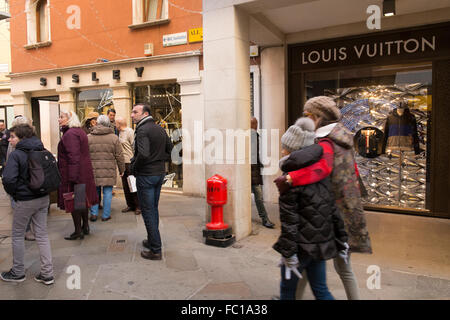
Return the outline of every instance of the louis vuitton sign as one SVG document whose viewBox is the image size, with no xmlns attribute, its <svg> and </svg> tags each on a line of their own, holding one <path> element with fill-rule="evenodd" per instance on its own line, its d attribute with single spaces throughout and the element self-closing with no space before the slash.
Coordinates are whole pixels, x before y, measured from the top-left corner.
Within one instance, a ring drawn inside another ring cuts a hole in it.
<svg viewBox="0 0 450 320">
<path fill-rule="evenodd" d="M 309 70 L 319 68 L 341 66 L 358 64 L 391 63 L 404 60 L 433 58 L 450 56 L 450 24 L 441 24 L 433 28 L 417 29 L 400 32 L 391 32 L 371 34 L 363 36 L 325 42 L 294 45 L 290 45 L 289 50 L 290 72 Z"/>
</svg>

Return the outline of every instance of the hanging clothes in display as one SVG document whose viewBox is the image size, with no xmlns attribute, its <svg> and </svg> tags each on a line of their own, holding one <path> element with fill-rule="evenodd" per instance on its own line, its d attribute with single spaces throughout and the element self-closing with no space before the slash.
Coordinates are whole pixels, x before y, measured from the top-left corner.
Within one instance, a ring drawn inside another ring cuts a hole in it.
<svg viewBox="0 0 450 320">
<path fill-rule="evenodd" d="M 398 109 L 394 109 L 389 115 L 385 124 L 383 148 L 382 152 L 386 153 L 387 150 L 414 151 L 416 155 L 420 153 L 419 141 L 417 127 L 416 117 L 410 112 L 409 108 L 404 108 L 403 114 L 398 113 Z"/>
<path fill-rule="evenodd" d="M 359 155 L 366 158 L 373 158 L 377 157 L 382 154 L 383 147 L 384 135 L 382 131 L 376 127 L 372 126 L 368 126 L 360 129 L 356 133 L 354 139 L 354 144 L 355 148 Z"/>
</svg>

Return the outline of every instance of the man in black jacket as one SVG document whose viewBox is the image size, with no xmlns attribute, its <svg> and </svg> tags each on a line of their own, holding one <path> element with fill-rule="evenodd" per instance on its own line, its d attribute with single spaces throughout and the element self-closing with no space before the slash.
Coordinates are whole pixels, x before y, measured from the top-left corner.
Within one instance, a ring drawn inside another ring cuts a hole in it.
<svg viewBox="0 0 450 320">
<path fill-rule="evenodd" d="M 42 142 L 34 134 L 33 128 L 27 124 L 21 124 L 11 128 L 11 135 L 9 141 L 15 149 L 10 155 L 3 174 L 2 180 L 5 191 L 14 199 L 12 204 L 14 212 L 13 217 L 12 234 L 13 266 L 10 271 L 1 273 L 0 278 L 5 281 L 12 282 L 21 282 L 25 280 L 25 274 L 24 257 L 25 251 L 24 238 L 27 225 L 31 219 L 36 238 L 36 242 L 39 248 L 41 265 L 41 271 L 35 278 L 36 281 L 49 285 L 54 283 L 51 249 L 47 231 L 47 219 L 49 203 L 49 194 L 34 193 L 29 187 L 28 153 L 33 150 L 41 152 L 44 148 Z"/>
<path fill-rule="evenodd" d="M 145 104 L 138 104 L 133 107 L 131 115 L 132 120 L 136 124 L 134 145 L 134 156 L 131 160 L 131 172 L 136 178 L 136 183 L 138 194 L 138 199 L 141 207 L 142 215 L 147 231 L 147 239 L 143 241 L 143 246 L 150 251 L 142 250 L 141 255 L 144 259 L 157 260 L 162 260 L 161 240 L 159 230 L 159 216 L 158 205 L 161 189 L 165 175 L 165 162 L 169 161 L 173 145 L 170 139 L 163 128 L 156 124 L 151 115 L 150 106 Z"/>
</svg>

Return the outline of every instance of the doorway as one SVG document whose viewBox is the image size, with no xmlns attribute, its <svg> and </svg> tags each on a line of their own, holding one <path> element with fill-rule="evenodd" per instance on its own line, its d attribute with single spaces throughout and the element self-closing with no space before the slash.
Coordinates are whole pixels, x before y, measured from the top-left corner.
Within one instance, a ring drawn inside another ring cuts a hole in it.
<svg viewBox="0 0 450 320">
<path fill-rule="evenodd" d="M 36 135 L 40 138 L 43 143 L 45 148 L 55 154 L 57 153 L 57 145 L 60 138 L 58 121 L 59 115 L 59 96 L 47 96 L 45 97 L 35 97 L 31 98 L 32 115 L 33 125 L 36 131 Z"/>
</svg>

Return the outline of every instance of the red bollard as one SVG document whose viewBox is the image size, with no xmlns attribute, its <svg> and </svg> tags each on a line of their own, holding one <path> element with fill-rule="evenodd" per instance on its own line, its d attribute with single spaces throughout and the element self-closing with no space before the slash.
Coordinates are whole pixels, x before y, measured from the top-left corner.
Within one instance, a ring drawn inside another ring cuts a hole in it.
<svg viewBox="0 0 450 320">
<path fill-rule="evenodd" d="M 227 247 L 235 242 L 235 237 L 232 233 L 232 228 L 223 222 L 223 207 L 227 201 L 227 180 L 221 176 L 216 174 L 207 180 L 207 202 L 211 207 L 211 222 L 206 224 L 206 230 L 203 230 L 203 235 L 205 238 L 205 244 L 220 247 Z"/>
<path fill-rule="evenodd" d="M 227 229 L 228 225 L 223 222 L 223 205 L 225 205 L 227 201 L 227 180 L 221 176 L 217 174 L 207 180 L 207 203 L 211 205 L 211 222 L 206 224 L 206 228 L 209 230 L 218 230 Z"/>
</svg>

